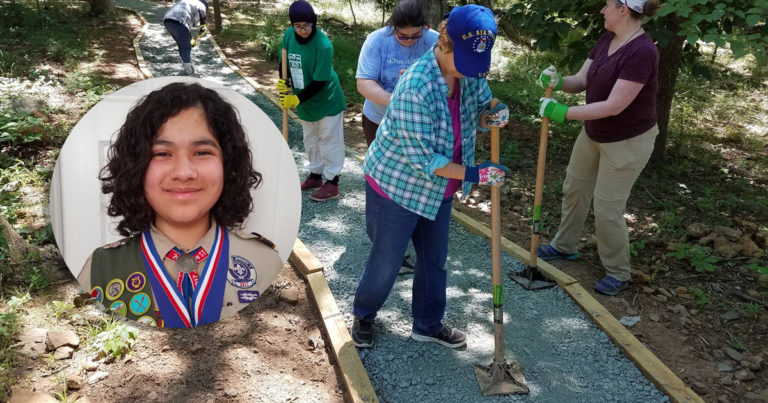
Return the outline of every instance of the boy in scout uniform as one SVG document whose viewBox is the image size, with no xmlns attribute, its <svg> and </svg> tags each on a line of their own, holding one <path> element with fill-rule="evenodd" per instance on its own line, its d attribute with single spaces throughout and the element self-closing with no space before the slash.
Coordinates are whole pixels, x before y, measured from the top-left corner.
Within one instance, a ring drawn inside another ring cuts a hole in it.
<svg viewBox="0 0 768 403">
<path fill-rule="evenodd" d="M 250 190 L 260 183 L 262 175 L 254 170 L 245 135 L 234 108 L 216 93 L 197 84 L 173 83 L 149 94 L 130 111 L 109 152 L 110 160 L 101 172 L 102 192 L 112 195 L 107 214 L 122 218 L 116 229 L 128 238 L 94 250 L 78 277 L 81 286 L 112 312 L 148 325 L 171 327 L 193 327 L 207 324 L 232 315 L 259 297 L 282 267 L 282 262 L 272 243 L 257 234 L 237 230 L 253 208 Z"/>
</svg>

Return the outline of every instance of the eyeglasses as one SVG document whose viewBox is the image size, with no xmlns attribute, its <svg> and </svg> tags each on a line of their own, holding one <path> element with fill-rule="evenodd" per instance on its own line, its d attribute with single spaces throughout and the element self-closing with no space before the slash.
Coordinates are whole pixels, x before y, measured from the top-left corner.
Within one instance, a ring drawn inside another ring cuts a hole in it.
<svg viewBox="0 0 768 403">
<path fill-rule="evenodd" d="M 423 34 L 423 29 L 419 31 L 416 35 L 411 36 L 407 36 L 401 35 L 399 31 L 395 28 L 395 34 L 397 38 L 398 39 L 402 41 L 417 40 L 421 38 Z"/>
<path fill-rule="evenodd" d="M 306 23 L 300 24 L 296 23 L 298 24 L 293 24 L 294 31 L 295 30 L 297 30 L 308 31 L 312 29 L 313 25 L 312 23 Z"/>
</svg>

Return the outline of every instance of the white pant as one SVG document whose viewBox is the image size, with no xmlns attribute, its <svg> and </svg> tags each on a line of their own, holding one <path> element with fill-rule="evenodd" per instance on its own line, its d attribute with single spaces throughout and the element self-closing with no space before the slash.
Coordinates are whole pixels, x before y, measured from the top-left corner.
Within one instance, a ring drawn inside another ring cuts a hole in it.
<svg viewBox="0 0 768 403">
<path fill-rule="evenodd" d="M 305 150 L 309 161 L 305 166 L 311 173 L 322 174 L 327 180 L 331 180 L 340 173 L 343 166 L 345 154 L 343 131 L 343 112 L 338 113 L 340 114 L 325 117 L 318 121 L 314 122 L 301 121 L 303 129 L 304 143 Z"/>
</svg>

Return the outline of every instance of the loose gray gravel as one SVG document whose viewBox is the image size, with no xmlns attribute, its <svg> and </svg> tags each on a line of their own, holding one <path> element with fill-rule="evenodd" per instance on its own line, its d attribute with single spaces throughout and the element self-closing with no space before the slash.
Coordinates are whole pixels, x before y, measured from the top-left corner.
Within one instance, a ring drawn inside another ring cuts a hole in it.
<svg viewBox="0 0 768 403">
<path fill-rule="evenodd" d="M 558 288 L 534 292 L 525 290 L 504 276 L 505 359 L 519 363 L 530 387 L 530 394 L 520 396 L 482 397 L 472 366 L 491 363 L 494 351 L 491 291 L 491 252 L 489 242 L 471 233 L 458 224 L 451 223 L 448 262 L 448 303 L 445 323 L 463 330 L 468 334 L 468 346 L 455 351 L 432 343 L 420 343 L 410 339 L 411 319 L 410 311 L 412 275 L 400 276 L 374 326 L 375 348 L 359 352 L 380 399 L 385 402 L 479 402 L 508 401 L 565 402 L 664 402 L 669 401 L 615 346 L 608 337 L 589 320 L 564 291 Z M 321 204 L 311 201 L 305 192 L 299 236 L 325 267 L 325 276 L 349 327 L 352 323 L 351 307 L 356 285 L 371 246 L 365 232 L 364 208 L 365 204 L 364 179 L 359 161 L 347 156 L 340 182 L 341 198 Z M 165 7 L 136 0 L 115 0 L 116 5 L 140 11 L 150 24 L 140 45 L 150 70 L 155 76 L 180 75 L 181 65 L 175 44 L 161 24 Z M 247 97 L 266 112 L 279 127 L 281 123 L 281 111 L 259 94 L 221 61 L 208 40 L 203 40 L 193 51 L 193 65 L 204 78 L 224 83 Z M 306 175 L 301 129 L 299 123 L 291 121 L 289 141 L 302 177 Z M 524 269 L 522 262 L 503 254 L 503 271 Z"/>
</svg>

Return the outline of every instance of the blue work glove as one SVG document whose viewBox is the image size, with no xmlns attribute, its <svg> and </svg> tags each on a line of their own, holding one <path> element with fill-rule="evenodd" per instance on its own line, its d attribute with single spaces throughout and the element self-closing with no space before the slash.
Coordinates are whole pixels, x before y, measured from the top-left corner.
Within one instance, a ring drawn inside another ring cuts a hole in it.
<svg viewBox="0 0 768 403">
<path fill-rule="evenodd" d="M 555 66 L 549 66 L 548 68 L 542 71 L 539 77 L 539 84 L 544 88 L 551 87 L 555 91 L 562 89 L 563 83 L 562 77 L 556 70 Z"/>
<path fill-rule="evenodd" d="M 487 185 L 500 186 L 504 179 L 505 173 L 509 169 L 501 165 L 493 163 L 489 161 L 486 161 L 474 167 L 466 167 L 464 181 L 475 183 L 482 185 Z"/>
<path fill-rule="evenodd" d="M 501 127 L 505 126 L 508 122 L 509 118 L 509 110 L 506 104 L 499 102 L 496 106 L 490 109 L 486 113 L 486 123 L 491 126 L 497 127 Z"/>
<path fill-rule="evenodd" d="M 568 106 L 559 103 L 553 98 L 549 98 L 541 97 L 539 104 L 539 113 L 541 117 L 549 118 L 557 122 L 563 122 L 565 119 L 568 110 Z"/>
</svg>

